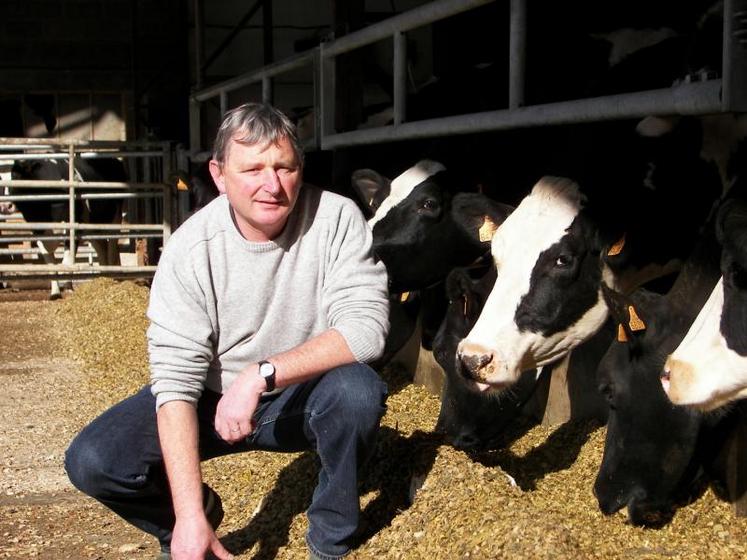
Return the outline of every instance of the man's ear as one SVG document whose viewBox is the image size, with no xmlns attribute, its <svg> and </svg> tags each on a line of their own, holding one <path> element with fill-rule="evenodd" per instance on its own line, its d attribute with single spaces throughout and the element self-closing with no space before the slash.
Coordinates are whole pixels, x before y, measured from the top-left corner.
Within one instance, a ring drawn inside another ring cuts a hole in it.
<svg viewBox="0 0 747 560">
<path fill-rule="evenodd" d="M 221 165 L 217 160 L 211 159 L 209 162 L 209 170 L 215 184 L 218 190 L 221 194 L 225 194 L 225 187 L 224 178 Z"/>
</svg>

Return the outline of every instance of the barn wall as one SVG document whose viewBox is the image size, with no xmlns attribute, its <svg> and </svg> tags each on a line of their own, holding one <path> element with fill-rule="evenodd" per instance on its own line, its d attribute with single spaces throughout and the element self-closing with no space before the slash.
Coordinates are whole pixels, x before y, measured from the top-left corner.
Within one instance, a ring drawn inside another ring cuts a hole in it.
<svg viewBox="0 0 747 560">
<path fill-rule="evenodd" d="M 53 96 L 55 116 L 68 121 L 79 119 L 81 111 L 91 113 L 86 134 L 78 126 L 70 127 L 57 136 L 85 137 L 89 134 L 122 136 L 121 130 L 111 131 L 112 119 L 120 121 L 127 139 L 141 138 L 148 134 L 163 138 L 178 138 L 186 136 L 186 97 L 188 93 L 186 7 L 183 0 L 10 0 L 3 3 L 3 17 L 0 23 L 0 68 L 3 78 L 0 88 L 0 104 L 6 111 L 20 100 L 25 134 L 34 136 L 40 133 L 34 111 L 24 99 L 29 94 L 48 94 Z"/>
</svg>

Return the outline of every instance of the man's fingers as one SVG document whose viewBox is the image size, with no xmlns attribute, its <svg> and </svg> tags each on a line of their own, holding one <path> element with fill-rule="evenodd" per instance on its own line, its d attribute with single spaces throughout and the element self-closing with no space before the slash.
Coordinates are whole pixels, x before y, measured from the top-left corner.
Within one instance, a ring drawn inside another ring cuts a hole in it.
<svg viewBox="0 0 747 560">
<path fill-rule="evenodd" d="M 215 557 L 216 557 L 220 560 L 233 560 L 234 556 L 224 548 L 221 542 L 217 538 L 212 541 L 211 551 Z"/>
</svg>

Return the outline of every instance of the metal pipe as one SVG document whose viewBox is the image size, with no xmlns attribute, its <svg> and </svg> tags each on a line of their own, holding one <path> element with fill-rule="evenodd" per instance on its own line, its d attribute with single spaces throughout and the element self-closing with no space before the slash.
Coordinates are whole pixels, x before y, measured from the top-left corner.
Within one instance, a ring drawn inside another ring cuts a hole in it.
<svg viewBox="0 0 747 560">
<path fill-rule="evenodd" d="M 21 223 L 9 223 L 3 224 L 2 229 L 9 231 L 48 230 L 67 230 L 71 229 L 93 231 L 125 230 L 130 231 L 162 231 L 164 227 L 160 224 L 95 224 L 62 222 L 25 222 Z"/>
<path fill-rule="evenodd" d="M 142 183 L 120 182 L 94 182 L 76 181 L 70 182 L 39 180 L 0 180 L 0 187 L 37 188 L 55 188 L 64 189 L 70 186 L 75 188 L 106 189 L 120 188 L 121 189 L 161 189 L 164 183 Z"/>
<path fill-rule="evenodd" d="M 76 156 L 85 159 L 131 157 L 135 158 L 142 157 L 162 156 L 162 152 L 151 151 L 147 152 L 79 152 Z M 0 161 L 12 160 L 36 160 L 57 159 L 68 158 L 67 153 L 53 152 L 51 153 L 22 153 L 0 154 Z"/>
<path fill-rule="evenodd" d="M 407 79 L 407 38 L 405 33 L 401 32 L 395 32 L 393 37 L 394 49 L 393 88 L 393 121 L 395 126 L 403 123 L 406 119 Z"/>
<path fill-rule="evenodd" d="M 79 193 L 75 195 L 75 200 L 114 199 L 138 199 L 159 198 L 164 195 L 159 192 L 143 192 L 141 193 Z M 59 201 L 68 199 L 68 194 L 63 194 L 57 195 L 51 194 L 46 195 L 0 195 L 0 202 L 7 202 L 30 201 L 34 202 L 41 201 Z"/>
<path fill-rule="evenodd" d="M 524 105 L 525 97 L 526 42 L 527 26 L 527 0 L 511 0 L 510 7 L 510 19 L 509 72 L 509 108 L 514 109 Z"/>
<path fill-rule="evenodd" d="M 203 73 L 213 62 L 222 53 L 238 34 L 243 30 L 244 26 L 254 15 L 258 11 L 262 4 L 262 0 L 257 0 L 253 6 L 245 13 L 232 30 L 224 39 L 221 43 L 206 60 L 202 66 Z"/>
<path fill-rule="evenodd" d="M 396 32 L 405 32 L 495 1 L 496 0 L 436 0 L 425 4 L 408 11 L 343 36 L 325 45 L 324 55 L 329 57 L 336 56 L 392 36 Z"/>
<path fill-rule="evenodd" d="M 297 69 L 305 67 L 311 63 L 313 56 L 314 48 L 312 50 L 295 55 L 257 70 L 249 72 L 194 93 L 191 97 L 192 100 L 202 102 L 219 95 L 223 91 L 231 91 L 260 81 L 265 77 L 271 77 Z"/>
<path fill-rule="evenodd" d="M 404 123 L 396 127 L 390 126 L 339 133 L 322 138 L 322 150 L 351 146 L 421 138 L 485 132 L 527 127 L 590 122 L 668 114 L 695 115 L 719 112 L 721 107 L 720 92 L 720 80 L 712 80 L 707 82 L 684 84 L 676 87 L 631 94 L 625 94 L 531 106 L 509 110 L 500 110 Z"/>
</svg>

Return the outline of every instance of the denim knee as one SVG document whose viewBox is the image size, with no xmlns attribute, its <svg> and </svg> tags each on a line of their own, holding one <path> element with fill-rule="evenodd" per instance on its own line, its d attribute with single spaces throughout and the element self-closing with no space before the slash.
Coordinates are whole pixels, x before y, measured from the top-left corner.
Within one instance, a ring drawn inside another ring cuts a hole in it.
<svg viewBox="0 0 747 560">
<path fill-rule="evenodd" d="M 324 410 L 315 410 L 316 414 L 323 415 L 327 412 L 333 412 L 335 417 L 339 419 L 344 419 L 346 430 L 350 430 L 366 432 L 377 427 L 385 411 L 385 403 L 387 395 L 387 387 L 375 371 L 365 364 L 354 364 L 336 369 L 328 373 L 325 377 L 329 376 Z"/>
<path fill-rule="evenodd" d="M 103 458 L 95 441 L 90 441 L 85 435 L 85 430 L 73 440 L 66 451 L 64 464 L 67 475 L 73 485 L 79 490 L 92 497 L 99 497 L 104 493 L 105 479 L 104 473 L 107 469 L 104 463 Z"/>
</svg>

